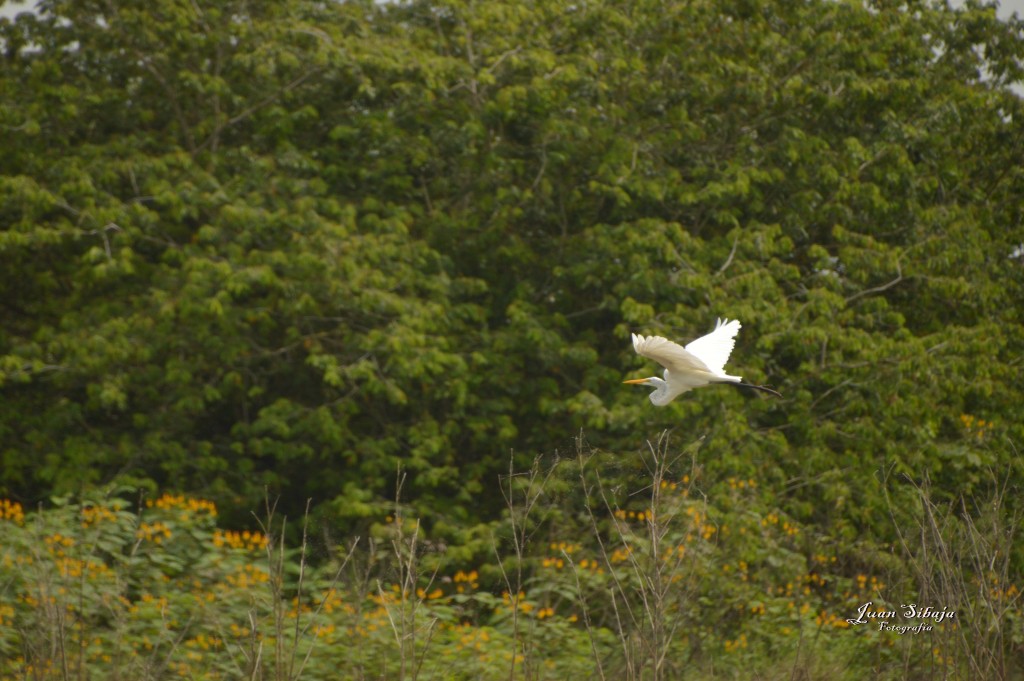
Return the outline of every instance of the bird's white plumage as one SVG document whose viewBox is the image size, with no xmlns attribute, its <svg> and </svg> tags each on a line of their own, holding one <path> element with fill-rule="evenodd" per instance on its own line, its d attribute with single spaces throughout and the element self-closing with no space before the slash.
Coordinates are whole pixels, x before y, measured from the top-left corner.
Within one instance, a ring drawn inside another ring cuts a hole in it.
<svg viewBox="0 0 1024 681">
<path fill-rule="evenodd" d="M 724 366 L 734 348 L 736 336 L 741 328 L 739 320 L 730 320 L 718 318 L 715 329 L 710 333 L 689 343 L 685 349 L 690 353 L 701 359 L 711 372 L 720 375 L 724 375 Z"/>
<path fill-rule="evenodd" d="M 724 366 L 735 345 L 735 338 L 741 327 L 740 321 L 718 319 L 715 329 L 710 333 L 691 342 L 685 347 L 659 336 L 632 335 L 634 349 L 640 355 L 656 361 L 665 368 L 664 379 L 652 378 L 632 382 L 643 382 L 658 388 L 649 396 L 654 405 L 663 406 L 682 393 L 715 382 L 742 382 L 741 377 L 728 375 L 724 371 Z"/>
<path fill-rule="evenodd" d="M 682 374 L 690 372 L 712 373 L 710 369 L 705 362 L 682 346 L 659 336 L 650 336 L 646 337 L 636 334 L 632 334 L 634 350 L 640 355 L 656 361 L 670 372 Z"/>
</svg>

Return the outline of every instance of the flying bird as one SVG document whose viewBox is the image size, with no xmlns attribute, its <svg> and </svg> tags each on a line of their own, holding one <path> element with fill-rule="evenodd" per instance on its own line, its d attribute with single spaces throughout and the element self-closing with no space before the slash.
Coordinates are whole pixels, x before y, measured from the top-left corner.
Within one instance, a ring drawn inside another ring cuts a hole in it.
<svg viewBox="0 0 1024 681">
<path fill-rule="evenodd" d="M 735 337 L 742 326 L 739 321 L 718 319 L 715 329 L 710 333 L 693 341 L 684 347 L 663 337 L 632 334 L 633 347 L 639 355 L 654 360 L 665 367 L 664 378 L 652 377 L 628 380 L 623 383 L 643 385 L 656 388 L 650 395 L 651 402 L 657 406 L 664 406 L 681 394 L 696 388 L 715 383 L 722 383 L 759 390 L 781 397 L 781 394 L 769 387 L 744 383 L 741 377 L 728 375 L 724 371 L 724 366 L 734 347 Z"/>
</svg>

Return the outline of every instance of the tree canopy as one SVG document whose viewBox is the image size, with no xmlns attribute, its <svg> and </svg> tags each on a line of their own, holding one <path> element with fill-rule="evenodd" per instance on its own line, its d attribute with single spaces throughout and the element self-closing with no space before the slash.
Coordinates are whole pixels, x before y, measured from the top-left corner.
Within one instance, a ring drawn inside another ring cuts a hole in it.
<svg viewBox="0 0 1024 681">
<path fill-rule="evenodd" d="M 927 476 L 951 496 L 983 483 L 987 469 L 1021 482 L 1024 261 L 1024 108 L 1011 86 L 1022 79 L 1022 22 L 999 20 L 988 4 L 747 0 L 677 2 L 427 0 L 403 3 L 228 0 L 224 2 L 44 0 L 37 11 L 0 24 L 3 53 L 0 176 L 0 493 L 29 501 L 113 480 L 202 493 L 226 508 L 250 509 L 269 488 L 300 508 L 308 497 L 343 519 L 380 515 L 399 465 L 410 474 L 405 495 L 421 514 L 461 522 L 483 520 L 498 507 L 493 482 L 509 458 L 565 450 L 582 428 L 595 446 L 627 455 L 663 427 L 701 444 L 700 461 L 721 472 L 759 476 L 792 514 L 848 537 L 885 520 L 867 503 L 884 475 Z M 730 371 L 783 392 L 778 402 L 722 388 L 704 389 L 658 411 L 620 380 L 643 365 L 628 343 L 631 330 L 685 340 L 709 331 L 718 315 L 744 322 Z"/>
</svg>

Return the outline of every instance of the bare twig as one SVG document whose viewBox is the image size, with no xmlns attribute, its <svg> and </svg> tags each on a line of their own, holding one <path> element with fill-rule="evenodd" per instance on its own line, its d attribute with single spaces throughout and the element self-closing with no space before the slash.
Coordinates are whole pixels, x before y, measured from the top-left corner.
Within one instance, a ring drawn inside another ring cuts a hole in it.
<svg viewBox="0 0 1024 681">
<path fill-rule="evenodd" d="M 896 262 L 897 275 L 894 279 L 882 285 L 875 287 L 863 290 L 845 299 L 845 303 L 848 304 L 862 297 L 869 295 L 886 291 L 902 281 L 903 277 L 900 262 Z"/>
<path fill-rule="evenodd" d="M 731 264 L 735 255 L 738 245 L 739 237 L 737 236 L 734 240 L 731 250 L 726 260 L 716 273 L 718 275 L 723 274 L 728 268 Z"/>
</svg>

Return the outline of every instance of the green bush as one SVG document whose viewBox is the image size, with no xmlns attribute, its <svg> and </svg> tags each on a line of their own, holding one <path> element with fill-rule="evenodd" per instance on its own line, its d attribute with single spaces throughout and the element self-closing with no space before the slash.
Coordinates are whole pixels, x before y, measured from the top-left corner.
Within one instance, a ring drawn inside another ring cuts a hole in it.
<svg viewBox="0 0 1024 681">
<path fill-rule="evenodd" d="M 58 500 L 49 508 L 25 514 L 18 503 L 1 501 L 0 679 L 120 678 L 270 678 L 559 679 L 573 677 L 629 679 L 747 678 L 754 669 L 764 678 L 819 677 L 858 678 L 866 668 L 881 678 L 967 677 L 981 670 L 992 678 L 1012 678 L 1014 652 L 1021 647 L 1021 572 L 1008 556 L 1018 527 L 995 511 L 944 515 L 926 488 L 919 489 L 916 525 L 896 527 L 901 536 L 920 536 L 928 541 L 903 543 L 903 554 L 872 553 L 868 542 L 841 543 L 785 514 L 755 478 L 711 477 L 696 457 L 696 446 L 675 452 L 664 439 L 626 467 L 643 470 L 624 485 L 619 457 L 581 450 L 577 457 L 512 472 L 501 483 L 508 509 L 490 537 L 491 558 L 459 567 L 459 547 L 445 548 L 398 504 L 363 538 L 315 548 L 304 522 L 298 546 L 284 546 L 287 521 L 268 507 L 257 531 L 219 529 L 216 507 L 209 501 L 169 493 L 133 507 L 114 491 L 78 501 Z M 901 634 L 848 623 L 870 601 L 870 611 L 899 610 L 908 602 L 956 609 L 961 617 L 930 624 L 926 632 Z"/>
</svg>

